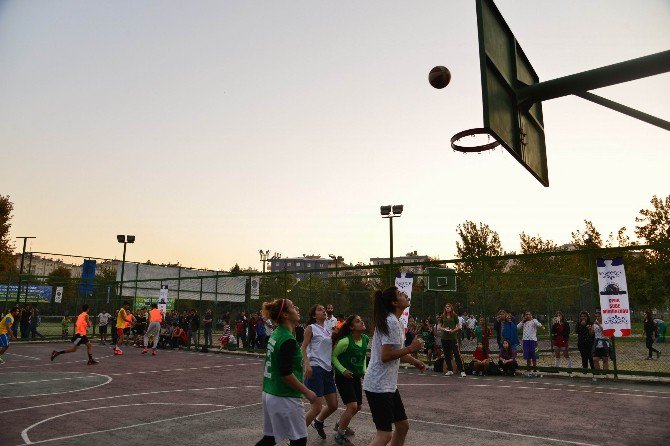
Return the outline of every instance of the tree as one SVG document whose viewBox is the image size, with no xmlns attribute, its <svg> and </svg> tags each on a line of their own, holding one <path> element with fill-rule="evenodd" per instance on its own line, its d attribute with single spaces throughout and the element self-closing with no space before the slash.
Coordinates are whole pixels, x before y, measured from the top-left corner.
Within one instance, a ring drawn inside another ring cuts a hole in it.
<svg viewBox="0 0 670 446">
<path fill-rule="evenodd" d="M 640 278 L 639 309 L 663 306 L 667 306 L 670 298 L 670 249 L 658 249 L 656 250 L 645 250 L 643 254 L 644 263 L 638 272 Z M 670 243 L 670 196 L 663 199 L 654 195 L 650 201 L 652 209 L 640 209 L 641 216 L 636 217 L 636 222 L 641 223 L 635 230 L 636 235 L 642 239 L 648 244 Z"/>
<path fill-rule="evenodd" d="M 241 269 L 238 263 L 236 263 L 230 270 L 231 273 L 235 274 L 239 274 L 241 271 Z"/>
<path fill-rule="evenodd" d="M 602 247 L 603 245 L 601 234 L 595 227 L 591 221 L 584 220 L 585 228 L 583 232 L 579 230 L 575 231 L 571 233 L 572 239 L 573 244 L 580 248 L 593 248 Z"/>
<path fill-rule="evenodd" d="M 670 195 L 663 199 L 654 195 L 650 202 L 654 209 L 644 209 L 640 210 L 641 217 L 636 217 L 635 221 L 643 224 L 636 227 L 635 231 L 636 235 L 644 240 L 648 244 L 654 244 L 670 242 Z"/>
<path fill-rule="evenodd" d="M 47 284 L 51 286 L 55 289 L 57 287 L 63 287 L 62 303 L 63 307 L 72 311 L 76 311 L 75 304 L 76 306 L 76 294 L 77 282 L 73 281 L 71 277 L 71 271 L 63 266 L 60 266 L 52 271 L 47 277 Z"/>
<path fill-rule="evenodd" d="M 10 200 L 9 196 L 4 196 L 0 195 L 0 273 L 16 274 L 17 272 L 13 254 L 14 246 L 9 238 L 9 233 L 11 226 L 11 221 L 13 208 L 13 204 Z"/>
<path fill-rule="evenodd" d="M 468 258 L 481 259 L 486 257 L 501 256 L 503 251 L 499 237 L 497 232 L 493 230 L 486 224 L 480 222 L 478 225 L 471 221 L 467 221 L 457 226 L 457 232 L 462 241 L 456 241 L 457 254 L 460 259 Z M 460 263 L 455 266 L 459 272 L 471 272 L 479 267 L 475 265 L 467 263 Z M 497 262 L 487 262 L 487 268 L 497 270 L 502 266 Z"/>
</svg>

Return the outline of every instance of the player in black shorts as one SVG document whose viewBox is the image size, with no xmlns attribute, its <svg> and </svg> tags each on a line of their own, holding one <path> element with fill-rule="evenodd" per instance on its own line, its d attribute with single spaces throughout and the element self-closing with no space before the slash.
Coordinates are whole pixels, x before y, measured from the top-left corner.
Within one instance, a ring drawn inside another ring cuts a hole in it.
<svg viewBox="0 0 670 446">
<path fill-rule="evenodd" d="M 99 363 L 93 359 L 92 352 L 92 344 L 87 336 L 87 332 L 91 324 L 88 313 L 89 309 L 89 305 L 85 303 L 82 307 L 82 311 L 77 318 L 75 329 L 75 334 L 71 339 L 73 346 L 67 350 L 57 351 L 52 351 L 51 360 L 52 361 L 58 356 L 62 354 L 75 352 L 79 347 L 81 345 L 86 345 L 88 353 L 88 365 L 93 365 Z"/>
</svg>

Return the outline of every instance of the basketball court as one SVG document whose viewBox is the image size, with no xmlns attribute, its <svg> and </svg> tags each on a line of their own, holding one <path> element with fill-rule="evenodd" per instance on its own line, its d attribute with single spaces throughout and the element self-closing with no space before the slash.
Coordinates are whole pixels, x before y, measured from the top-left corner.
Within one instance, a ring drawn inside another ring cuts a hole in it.
<svg viewBox="0 0 670 446">
<path fill-rule="evenodd" d="M 5 358 L 7 362 L 0 366 L 0 398 L 2 405 L 0 445 L 42 444 L 81 445 L 102 442 L 121 445 L 159 444 L 168 445 L 253 445 L 261 436 L 262 411 L 260 403 L 262 375 L 262 359 L 246 354 L 197 353 L 160 350 L 157 356 L 141 355 L 141 349 L 126 347 L 123 356 L 115 357 L 109 347 L 95 346 L 94 354 L 100 363 L 88 367 L 84 350 L 58 357 L 52 364 L 49 359 L 50 351 L 62 344 L 13 344 Z M 670 442 L 670 433 L 665 425 L 670 389 L 659 384 L 604 381 L 592 383 L 590 379 L 475 377 L 447 377 L 429 372 L 422 374 L 407 370 L 401 372 L 399 386 L 410 422 L 407 445 L 452 444 L 546 445 L 661 445 Z M 375 433 L 365 399 L 363 409 L 352 421 L 354 445 L 367 445 Z M 333 428 L 337 414 L 326 421 L 329 437 L 322 441 L 313 429 L 309 430 L 308 445 L 335 445 Z"/>
</svg>

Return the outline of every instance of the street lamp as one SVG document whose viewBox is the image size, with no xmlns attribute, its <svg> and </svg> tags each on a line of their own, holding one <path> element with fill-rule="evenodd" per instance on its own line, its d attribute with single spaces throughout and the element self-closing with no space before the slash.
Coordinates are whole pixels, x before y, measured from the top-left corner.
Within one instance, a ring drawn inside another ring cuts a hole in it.
<svg viewBox="0 0 670 446">
<path fill-rule="evenodd" d="M 390 282 L 392 285 L 393 280 L 391 272 L 393 269 L 393 227 L 392 222 L 394 217 L 400 217 L 404 209 L 404 205 L 388 205 L 380 207 L 380 212 L 383 218 L 388 218 L 390 225 L 390 255 L 389 259 L 390 261 L 389 276 Z"/>
<path fill-rule="evenodd" d="M 37 237 L 31 236 L 22 236 L 20 237 L 15 237 L 18 239 L 23 239 L 23 247 L 21 259 L 19 275 L 18 279 L 17 294 L 16 302 L 19 303 L 20 299 L 20 295 L 21 277 L 23 273 L 23 270 L 25 254 L 26 249 L 27 239 L 33 239 Z"/>
<path fill-rule="evenodd" d="M 345 259 L 341 256 L 337 256 L 333 254 L 329 254 L 329 257 L 335 261 L 335 275 L 337 278 L 338 274 L 338 263 L 339 261 L 343 261 Z"/>
<path fill-rule="evenodd" d="M 122 261 L 122 266 L 120 286 L 119 295 L 122 298 L 123 283 L 124 279 L 125 266 L 126 252 L 127 244 L 129 243 L 131 244 L 135 242 L 135 235 L 117 235 L 117 241 L 124 245 Z"/>
<path fill-rule="evenodd" d="M 270 250 L 263 251 L 263 249 L 259 250 L 260 257 L 260 261 L 263 262 L 263 273 L 267 272 L 266 271 L 266 262 L 280 258 L 282 258 L 280 254 L 275 252 L 272 257 L 269 257 L 270 251 Z"/>
</svg>

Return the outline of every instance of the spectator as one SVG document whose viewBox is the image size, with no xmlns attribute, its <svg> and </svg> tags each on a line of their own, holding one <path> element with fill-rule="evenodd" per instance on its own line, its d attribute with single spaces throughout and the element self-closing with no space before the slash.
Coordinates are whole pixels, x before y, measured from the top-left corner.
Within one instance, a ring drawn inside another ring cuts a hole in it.
<svg viewBox="0 0 670 446">
<path fill-rule="evenodd" d="M 551 327 L 552 344 L 555 356 L 555 367 L 560 367 L 560 360 L 561 354 L 562 352 L 565 359 L 566 359 L 567 367 L 571 369 L 572 365 L 571 359 L 568 352 L 570 328 L 568 322 L 567 324 L 561 311 L 557 311 Z"/>
<path fill-rule="evenodd" d="M 304 332 L 305 328 L 303 323 L 298 323 L 300 324 L 296 325 L 294 330 L 295 332 L 295 336 L 296 342 L 300 345 L 301 345 L 304 339 Z"/>
<path fill-rule="evenodd" d="M 514 350 L 509 340 L 503 338 L 502 345 L 499 355 L 499 360 L 498 364 L 504 375 L 509 376 L 514 376 L 516 369 L 518 366 L 516 359 L 517 352 L 515 348 Z"/>
<path fill-rule="evenodd" d="M 515 351 L 518 350 L 519 342 L 517 330 L 517 326 L 511 313 L 506 312 L 504 321 L 501 324 L 502 338 L 507 340 Z"/>
<path fill-rule="evenodd" d="M 250 317 L 247 329 L 248 331 L 248 346 L 252 351 L 256 346 L 256 328 L 257 318 L 255 312 Z"/>
<path fill-rule="evenodd" d="M 159 340 L 159 348 L 166 348 L 171 347 L 171 342 L 172 334 L 175 326 L 171 323 L 166 323 L 165 328 L 161 330 Z"/>
<path fill-rule="evenodd" d="M 523 342 L 523 356 L 526 361 L 529 372 L 528 376 L 532 376 L 530 371 L 531 361 L 533 368 L 533 372 L 537 372 L 537 352 L 536 354 L 537 346 L 537 328 L 543 328 L 539 321 L 533 317 L 530 311 L 526 311 L 522 320 L 516 327 L 523 330 L 522 338 Z"/>
<path fill-rule="evenodd" d="M 68 316 L 64 315 L 61 321 L 61 327 L 62 339 L 67 339 L 69 336 L 69 326 L 71 322 Z"/>
<path fill-rule="evenodd" d="M 191 309 L 188 320 L 188 335 L 187 348 L 190 349 L 192 344 L 199 345 L 199 338 L 200 318 L 195 309 Z"/>
<path fill-rule="evenodd" d="M 468 340 L 470 340 L 474 339 L 475 335 L 475 330 L 477 322 L 477 320 L 473 314 L 470 314 L 468 318 L 466 320 L 466 331 L 467 329 L 466 336 Z"/>
<path fill-rule="evenodd" d="M 477 343 L 482 343 L 484 351 L 488 353 L 490 350 L 489 341 L 492 334 L 491 328 L 487 325 L 485 317 L 480 317 L 478 325 L 475 326 L 474 332 Z"/>
<path fill-rule="evenodd" d="M 490 357 L 488 352 L 484 348 L 482 342 L 477 342 L 477 346 L 475 351 L 473 353 L 473 360 L 472 364 L 473 374 L 482 376 L 487 373 L 490 361 Z"/>
<path fill-rule="evenodd" d="M 39 336 L 42 340 L 45 336 L 38 332 L 37 328 L 41 321 L 39 311 L 37 305 L 34 305 L 31 313 L 29 322 L 30 334 L 31 339 L 34 339 Z"/>
<path fill-rule="evenodd" d="M 209 346 L 213 346 L 213 339 L 212 335 L 213 323 L 213 317 L 211 308 L 208 308 L 205 312 L 202 320 L 204 329 L 204 345 L 206 350 Z"/>
<path fill-rule="evenodd" d="M 177 347 L 181 350 L 184 345 L 185 347 L 187 340 L 187 334 L 184 329 L 177 325 L 173 328 L 171 339 L 171 346 L 173 349 Z"/>
<path fill-rule="evenodd" d="M 238 347 L 240 347 L 240 342 L 242 348 L 247 348 L 247 329 L 248 321 L 245 312 L 241 312 L 237 317 L 236 330 L 238 341 Z"/>
<path fill-rule="evenodd" d="M 579 317 L 579 321 L 576 327 L 576 331 L 578 338 L 578 348 L 580 353 L 582 364 L 582 368 L 585 369 L 589 367 L 594 370 L 593 351 L 593 345 L 594 339 L 591 320 L 588 312 L 582 311 Z"/>
<path fill-rule="evenodd" d="M 445 362 L 448 370 L 445 374 L 447 377 L 453 375 L 455 371 L 460 372 L 461 378 L 466 376 L 463 366 L 458 339 L 458 335 L 462 330 L 461 324 L 451 304 L 447 303 L 444 308 L 444 312 L 438 322 L 439 329 L 443 332 L 442 337 L 442 348 L 444 352 Z"/>
<path fill-rule="evenodd" d="M 28 339 L 30 332 L 30 320 L 32 312 L 31 305 L 27 304 L 23 308 L 20 313 L 20 327 L 21 339 Z"/>
<path fill-rule="evenodd" d="M 329 303 L 326 307 L 327 318 L 324 324 L 326 329 L 332 334 L 335 330 L 337 326 L 338 322 L 337 318 L 334 314 L 334 307 L 332 303 Z"/>
<path fill-rule="evenodd" d="M 437 362 L 442 356 L 442 344 L 443 332 L 439 328 L 438 322 L 440 317 L 440 315 L 438 312 L 435 317 L 435 324 L 432 324 L 432 327 L 435 339 L 434 348 L 434 352 L 433 356 Z"/>
<path fill-rule="evenodd" d="M 656 353 L 657 359 L 660 357 L 661 352 L 653 347 L 653 343 L 658 336 L 658 328 L 653 318 L 651 311 L 647 310 L 645 313 L 643 329 L 645 335 L 646 345 L 648 352 L 647 360 L 651 360 L 654 352 Z"/>
<path fill-rule="evenodd" d="M 600 362 L 602 362 L 602 368 L 607 374 L 609 355 L 609 338 L 604 335 L 602 324 L 602 316 L 600 310 L 596 310 L 594 317 L 594 322 L 591 329 L 594 336 L 593 358 L 595 369 L 600 370 L 601 369 Z"/>
<path fill-rule="evenodd" d="M 424 352 L 426 355 L 429 363 L 432 361 L 435 338 L 431 325 L 430 319 L 425 319 L 420 325 L 419 331 L 419 335 L 424 341 Z"/>
<path fill-rule="evenodd" d="M 459 317 L 458 315 L 458 320 L 461 327 L 461 329 L 457 332 L 459 343 L 462 343 L 465 337 L 465 333 L 467 316 L 467 313 L 464 309 Z"/>
<path fill-rule="evenodd" d="M 502 348 L 502 325 L 506 318 L 506 311 L 502 308 L 497 314 L 494 324 L 493 328 L 496 332 L 496 336 L 498 348 Z"/>
<path fill-rule="evenodd" d="M 256 347 L 259 349 L 265 349 L 266 333 L 266 325 L 265 321 L 262 316 L 258 316 L 256 324 Z"/>
<path fill-rule="evenodd" d="M 231 337 L 231 332 L 230 325 L 227 320 L 224 319 L 223 332 L 222 336 L 220 336 L 219 340 L 220 346 L 219 351 L 225 350 L 227 346 L 230 341 Z"/>
<path fill-rule="evenodd" d="M 407 347 L 411 344 L 417 333 L 417 328 L 416 323 L 414 318 L 410 316 L 408 319 L 408 325 L 405 334 L 405 342 L 404 346 Z M 413 353 L 412 356 L 416 357 L 418 353 Z"/>
<path fill-rule="evenodd" d="M 112 315 L 108 313 L 106 309 L 104 309 L 97 315 L 98 321 L 99 332 L 101 339 L 101 345 L 105 345 L 106 343 L 108 328 L 109 321 Z"/>
</svg>

